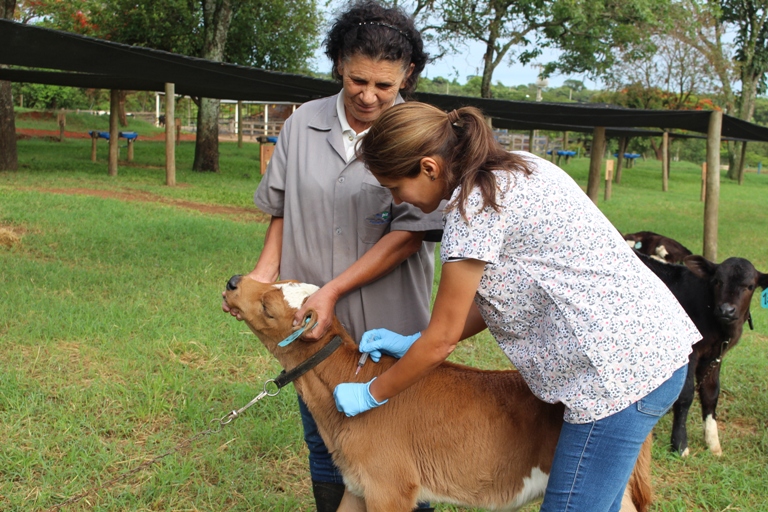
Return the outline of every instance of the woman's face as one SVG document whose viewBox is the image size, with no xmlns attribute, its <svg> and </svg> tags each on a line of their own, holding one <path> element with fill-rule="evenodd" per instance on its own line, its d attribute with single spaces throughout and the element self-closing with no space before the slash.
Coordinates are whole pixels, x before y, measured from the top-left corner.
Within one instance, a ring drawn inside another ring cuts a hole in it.
<svg viewBox="0 0 768 512">
<path fill-rule="evenodd" d="M 425 213 L 432 213 L 439 207 L 442 200 L 447 198 L 446 186 L 444 180 L 440 179 L 441 171 L 440 165 L 432 158 L 422 158 L 420 174 L 412 178 L 388 179 L 374 175 L 381 185 L 390 190 L 395 204 L 407 203 L 415 206 Z"/>
<path fill-rule="evenodd" d="M 347 121 L 352 129 L 359 133 L 370 127 L 373 122 L 388 108 L 393 105 L 399 91 L 405 87 L 405 82 L 412 70 L 413 64 L 404 69 L 403 63 L 385 60 L 376 60 L 357 54 L 338 63 L 338 71 L 342 78 L 344 103 Z"/>
</svg>

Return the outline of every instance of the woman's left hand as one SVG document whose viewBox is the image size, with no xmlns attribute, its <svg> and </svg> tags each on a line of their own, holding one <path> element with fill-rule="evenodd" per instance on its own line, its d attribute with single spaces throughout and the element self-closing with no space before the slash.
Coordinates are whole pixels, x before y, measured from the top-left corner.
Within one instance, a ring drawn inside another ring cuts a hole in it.
<svg viewBox="0 0 768 512">
<path fill-rule="evenodd" d="M 302 335 L 302 338 L 309 341 L 317 341 L 325 335 L 330 327 L 334 317 L 334 310 L 338 297 L 336 293 L 326 285 L 308 297 L 302 306 L 297 311 L 294 317 L 294 326 L 301 325 L 310 310 L 314 310 L 317 315 L 317 323 L 309 330 Z"/>
<path fill-rule="evenodd" d="M 334 397 L 336 404 L 337 410 L 344 413 L 347 417 L 351 417 L 384 404 L 387 400 L 380 402 L 376 401 L 370 393 L 370 386 L 375 378 L 367 383 L 344 383 L 337 385 L 334 391 Z"/>
</svg>

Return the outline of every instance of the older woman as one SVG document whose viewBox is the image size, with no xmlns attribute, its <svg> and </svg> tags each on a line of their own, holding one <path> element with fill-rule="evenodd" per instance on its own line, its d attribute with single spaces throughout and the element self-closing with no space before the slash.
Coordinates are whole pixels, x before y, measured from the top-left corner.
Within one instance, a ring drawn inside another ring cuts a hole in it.
<svg viewBox="0 0 768 512">
<path fill-rule="evenodd" d="M 255 194 L 255 204 L 272 217 L 258 262 L 248 277 L 263 282 L 272 282 L 281 277 L 317 284 L 321 287 L 295 316 L 298 323 L 310 307 L 318 312 L 318 325 L 304 337 L 315 340 L 323 335 L 329 326 L 334 312 L 356 340 L 368 329 L 383 327 L 399 332 L 417 331 L 427 327 L 434 268 L 434 244 L 428 242 L 439 240 L 442 223 L 440 214 L 427 215 L 411 205 L 395 204 L 389 191 L 382 187 L 355 156 L 355 145 L 381 113 L 412 92 L 427 60 L 420 35 L 410 18 L 398 9 L 385 8 L 373 1 L 358 2 L 337 18 L 326 39 L 326 53 L 333 63 L 333 75 L 343 83 L 340 94 L 304 104 L 285 123 L 266 173 Z M 344 491 L 343 483 L 305 405 L 299 399 L 317 511 L 335 511 Z M 394 293 L 403 298 L 394 303 L 389 299 Z"/>
</svg>

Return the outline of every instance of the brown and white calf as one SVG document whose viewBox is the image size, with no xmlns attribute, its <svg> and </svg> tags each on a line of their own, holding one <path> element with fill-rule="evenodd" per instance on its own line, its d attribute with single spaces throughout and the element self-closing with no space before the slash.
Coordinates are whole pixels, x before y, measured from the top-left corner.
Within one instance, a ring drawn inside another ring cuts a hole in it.
<svg viewBox="0 0 768 512">
<path fill-rule="evenodd" d="M 686 381 L 679 398 L 673 406 L 672 449 L 684 456 L 689 455 L 686 425 L 688 413 L 693 401 L 697 386 L 702 409 L 705 441 L 710 451 L 717 456 L 722 455 L 717 426 L 717 414 L 716 409 L 720 392 L 720 373 L 722 359 L 740 340 L 745 322 L 751 322 L 750 305 L 755 289 L 768 287 L 768 274 L 760 273 L 747 259 L 732 257 L 717 265 L 700 256 L 688 256 L 683 261 L 685 266 L 666 264 L 636 252 L 643 261 L 667 286 L 678 300 L 698 329 L 703 338 L 693 346 L 693 350 L 689 358 L 689 367 Z"/>
<path fill-rule="evenodd" d="M 418 501 L 443 502 L 498 511 L 513 511 L 544 494 L 563 418 L 563 406 L 544 403 L 533 395 L 517 371 L 486 371 L 446 362 L 383 406 L 351 418 L 337 411 L 333 395 L 334 388 L 341 382 L 368 382 L 394 364 L 395 359 L 383 355 L 379 363 L 368 362 L 356 376 L 355 371 L 360 354 L 354 342 L 336 319 L 328 333 L 319 342 L 306 342 L 300 338 L 282 348 L 277 344 L 293 333 L 292 321 L 296 310 L 317 287 L 293 282 L 266 284 L 235 276 L 227 283 L 225 299 L 230 308 L 235 308 L 250 328 L 288 372 L 329 343 L 334 336 L 341 336 L 342 345 L 320 364 L 296 380 L 294 384 L 316 421 L 321 435 L 341 472 L 347 488 L 340 510 L 350 511 L 387 512 L 411 511 Z M 626 491 L 622 511 L 647 510 L 651 497 L 649 435 Z"/>
</svg>

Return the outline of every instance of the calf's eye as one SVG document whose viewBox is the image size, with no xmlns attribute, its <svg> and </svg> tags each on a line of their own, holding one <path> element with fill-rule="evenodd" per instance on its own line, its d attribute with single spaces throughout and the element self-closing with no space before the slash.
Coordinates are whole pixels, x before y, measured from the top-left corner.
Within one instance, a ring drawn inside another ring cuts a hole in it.
<svg viewBox="0 0 768 512">
<path fill-rule="evenodd" d="M 273 317 L 269 312 L 267 308 L 266 304 L 263 300 L 262 302 L 262 310 L 264 315 L 268 318 L 272 319 Z"/>
</svg>

